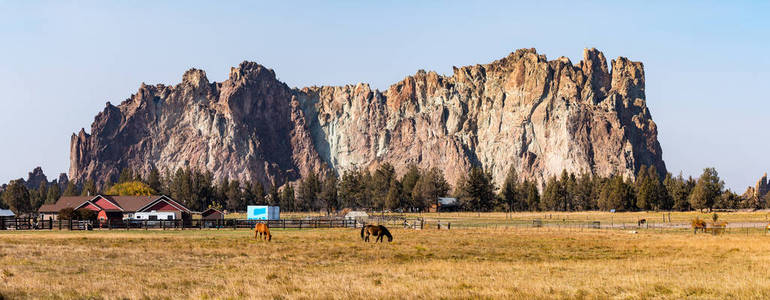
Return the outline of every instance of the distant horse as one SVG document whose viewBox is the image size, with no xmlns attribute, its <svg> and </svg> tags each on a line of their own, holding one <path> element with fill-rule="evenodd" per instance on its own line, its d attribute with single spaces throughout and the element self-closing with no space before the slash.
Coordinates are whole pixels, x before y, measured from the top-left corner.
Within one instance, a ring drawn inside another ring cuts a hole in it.
<svg viewBox="0 0 770 300">
<path fill-rule="evenodd" d="M 696 219 L 692 220 L 691 223 L 692 227 L 694 231 L 694 234 L 697 234 L 698 229 L 699 230 L 705 233 L 706 229 L 707 226 L 705 221 L 700 219 L 696 217 Z"/>
<path fill-rule="evenodd" d="M 254 238 L 256 239 L 254 240 L 263 239 L 267 241 L 271 241 L 271 234 L 268 225 L 263 223 L 257 223 L 254 228 L 255 234 Z"/>
<path fill-rule="evenodd" d="M 638 222 L 638 227 L 642 227 L 640 226 L 646 224 L 646 219 L 639 219 Z"/>
<path fill-rule="evenodd" d="M 392 242 L 393 238 L 390 232 L 385 226 L 381 225 L 364 225 L 361 230 L 361 238 L 368 243 L 370 235 L 377 237 L 375 241 L 382 242 L 384 236 L 388 236 L 388 242 Z"/>
</svg>

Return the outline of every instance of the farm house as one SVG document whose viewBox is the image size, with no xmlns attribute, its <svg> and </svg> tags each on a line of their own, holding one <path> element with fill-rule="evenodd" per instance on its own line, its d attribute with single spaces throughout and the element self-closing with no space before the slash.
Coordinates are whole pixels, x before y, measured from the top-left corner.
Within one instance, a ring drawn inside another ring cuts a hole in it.
<svg viewBox="0 0 770 300">
<path fill-rule="evenodd" d="M 457 198 L 444 197 L 439 197 L 437 202 L 430 207 L 429 210 L 430 212 L 453 211 L 457 211 L 459 208 L 459 203 Z"/>
<path fill-rule="evenodd" d="M 43 205 L 38 209 L 39 217 L 45 219 L 58 219 L 58 214 L 60 210 L 67 208 L 71 208 L 75 210 L 82 209 L 88 209 L 96 212 L 98 221 L 133 219 L 155 220 L 190 219 L 192 213 L 188 208 L 165 195 L 143 196 L 119 196 L 98 195 L 94 196 L 73 196 L 61 197 L 56 203 Z"/>
</svg>

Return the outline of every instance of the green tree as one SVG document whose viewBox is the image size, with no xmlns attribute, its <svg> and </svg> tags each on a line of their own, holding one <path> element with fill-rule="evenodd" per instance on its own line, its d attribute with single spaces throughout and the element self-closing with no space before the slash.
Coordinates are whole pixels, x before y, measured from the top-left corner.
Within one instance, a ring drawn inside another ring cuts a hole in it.
<svg viewBox="0 0 770 300">
<path fill-rule="evenodd" d="M 61 196 L 61 193 L 60 188 L 58 184 L 54 184 L 48 189 L 45 204 L 51 204 L 56 203 Z"/>
<path fill-rule="evenodd" d="M 81 196 L 93 196 L 97 195 L 96 187 L 94 182 L 92 179 L 88 179 L 83 186 L 81 193 Z"/>
<path fill-rule="evenodd" d="M 300 181 L 298 187 L 297 195 L 296 199 L 298 203 L 299 209 L 304 210 L 310 209 L 315 210 L 320 210 L 323 206 L 318 199 L 321 189 L 321 183 L 317 176 L 314 172 L 310 172 L 307 176 Z"/>
<path fill-rule="evenodd" d="M 464 208 L 468 210 L 481 211 L 491 211 L 496 201 L 496 197 L 495 194 L 496 188 L 493 182 L 491 173 L 485 171 L 478 167 L 473 167 L 470 171 L 458 194 L 460 200 Z"/>
<path fill-rule="evenodd" d="M 291 211 L 296 211 L 296 209 L 294 189 L 291 184 L 286 184 L 281 192 L 280 199 L 280 206 L 282 210 Z"/>
<path fill-rule="evenodd" d="M 583 172 L 577 180 L 575 185 L 571 192 L 573 199 L 574 210 L 590 210 L 595 208 L 594 184 L 593 179 L 590 173 Z"/>
<path fill-rule="evenodd" d="M 392 180 L 389 187 L 385 204 L 386 208 L 391 210 L 395 210 L 402 207 L 404 205 L 403 200 L 403 188 L 401 183 L 397 180 Z"/>
<path fill-rule="evenodd" d="M 372 199 L 374 202 L 376 208 L 380 209 L 384 209 L 389 188 L 391 183 L 396 177 L 394 167 L 388 163 L 384 163 L 378 167 L 372 176 L 372 179 L 369 183 L 368 188 L 371 192 L 373 196 Z"/>
<path fill-rule="evenodd" d="M 271 185 L 269 190 L 269 194 L 266 200 L 268 205 L 274 205 L 280 202 L 280 198 L 279 189 L 274 180 Z M 300 207 L 299 209 L 303 209 L 304 211 L 304 207 Z M 295 203 L 297 203 L 296 200 Z"/>
<path fill-rule="evenodd" d="M 157 168 L 153 166 L 148 174 L 146 179 L 145 182 L 149 187 L 156 191 L 161 191 L 162 189 L 161 177 L 160 173 Z"/>
<path fill-rule="evenodd" d="M 63 193 L 63 196 L 75 196 L 80 194 L 80 193 L 77 187 L 73 181 L 69 181 Z"/>
<path fill-rule="evenodd" d="M 536 211 L 540 206 L 540 195 L 536 183 L 525 179 L 522 185 L 522 190 L 525 195 L 525 199 L 527 206 L 530 211 Z"/>
<path fill-rule="evenodd" d="M 134 172 L 132 168 L 127 167 L 122 169 L 119 176 L 118 183 L 123 183 L 133 181 L 135 180 Z"/>
<path fill-rule="evenodd" d="M 702 174 L 698 180 L 690 196 L 689 201 L 692 208 L 700 210 L 708 208 L 710 212 L 717 198 L 721 196 L 724 185 L 724 182 L 719 177 L 717 171 L 713 168 L 705 168 Z"/>
<path fill-rule="evenodd" d="M 412 192 L 420 177 L 421 172 L 419 168 L 415 164 L 410 164 L 407 168 L 407 170 L 403 176 L 402 176 L 400 181 L 406 203 L 401 204 L 405 207 L 413 208 L 418 207 L 412 195 Z"/>
<path fill-rule="evenodd" d="M 2 199 L 5 205 L 11 209 L 15 214 L 19 215 L 24 213 L 28 213 L 33 211 L 32 204 L 31 206 L 29 192 L 28 190 L 21 180 L 12 180 L 6 188 L 2 195 Z"/>
<path fill-rule="evenodd" d="M 540 209 L 546 211 L 554 211 L 559 210 L 560 204 L 562 201 L 561 197 L 564 195 L 563 188 L 561 184 L 557 178 L 552 176 L 546 181 L 540 203 Z"/>
<path fill-rule="evenodd" d="M 323 204 L 328 214 L 331 214 L 332 212 L 337 210 L 339 205 L 338 200 L 338 181 L 336 176 L 330 171 L 327 175 L 321 187 L 319 198 Z"/>
<path fill-rule="evenodd" d="M 526 210 L 527 204 L 524 198 L 524 193 L 521 191 L 517 173 L 515 169 L 512 165 L 508 171 L 500 192 L 499 196 L 508 207 L 508 211 L 521 211 Z"/>
<path fill-rule="evenodd" d="M 254 205 L 261 204 L 265 203 L 265 193 L 264 188 L 261 182 L 256 180 L 249 184 L 249 190 L 250 190 L 249 194 L 250 198 L 248 201 L 248 205 Z M 291 206 L 293 211 L 294 203 L 294 192 L 292 186 L 291 190 L 292 196 Z"/>
<path fill-rule="evenodd" d="M 432 205 L 437 204 L 439 197 L 443 197 L 447 195 L 450 189 L 449 183 L 445 180 L 443 172 L 439 169 L 434 167 L 422 174 L 416 184 L 412 192 L 412 196 L 414 197 L 414 204 L 416 208 L 423 210 L 430 207 Z"/>
<path fill-rule="evenodd" d="M 618 211 L 626 210 L 634 207 L 632 203 L 634 203 L 634 191 L 632 185 L 624 181 L 622 176 L 613 175 L 603 186 L 598 203 L 600 209 L 605 210 L 610 210 L 614 209 Z"/>
<path fill-rule="evenodd" d="M 234 180 L 229 182 L 226 188 L 225 193 L 227 201 L 226 202 L 226 206 L 229 211 L 245 210 L 245 206 L 242 197 L 242 192 L 239 180 Z"/>
<path fill-rule="evenodd" d="M 720 209 L 729 209 L 738 208 L 741 200 L 739 195 L 736 194 L 729 189 L 727 189 L 721 196 L 717 198 L 715 202 L 714 207 Z"/>
</svg>

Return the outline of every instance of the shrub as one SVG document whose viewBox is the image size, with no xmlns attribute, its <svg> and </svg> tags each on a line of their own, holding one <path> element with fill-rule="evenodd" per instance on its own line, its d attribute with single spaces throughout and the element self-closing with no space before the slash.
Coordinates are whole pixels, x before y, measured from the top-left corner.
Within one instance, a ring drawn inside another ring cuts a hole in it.
<svg viewBox="0 0 770 300">
<path fill-rule="evenodd" d="M 74 216 L 75 217 L 76 217 L 74 209 L 70 208 L 62 208 L 58 213 L 58 218 L 62 220 L 72 220 Z"/>
</svg>

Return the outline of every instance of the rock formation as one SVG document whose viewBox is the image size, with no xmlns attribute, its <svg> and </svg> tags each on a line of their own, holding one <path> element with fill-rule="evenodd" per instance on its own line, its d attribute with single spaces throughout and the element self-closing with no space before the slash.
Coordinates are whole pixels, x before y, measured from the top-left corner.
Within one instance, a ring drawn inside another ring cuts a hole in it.
<svg viewBox="0 0 770 300">
<path fill-rule="evenodd" d="M 456 68 L 450 77 L 422 70 L 380 92 L 366 84 L 292 89 L 276 79 L 273 71 L 252 62 L 245 62 L 232 69 L 227 81 L 209 83 L 203 70 L 186 71 L 180 84 L 172 86 L 142 84 L 137 93 L 116 107 L 109 103 L 96 117 L 89 134 L 83 130 L 72 136 L 70 178 L 78 182 L 90 177 L 99 182 L 116 178 L 122 168 L 127 166 L 146 174 L 152 167 L 170 170 L 186 166 L 213 171 L 215 178 L 257 179 L 264 183 L 294 180 L 311 172 L 342 171 L 353 168 L 372 168 L 389 161 L 400 174 L 409 164 L 441 168 L 452 184 L 472 166 L 480 166 L 492 172 L 497 183 L 502 182 L 507 169 L 513 165 L 522 176 L 541 182 L 565 169 L 571 172 L 587 172 L 604 176 L 615 174 L 633 177 L 640 165 L 654 165 L 661 173 L 666 170 L 657 136 L 657 128 L 646 106 L 643 64 L 621 57 L 612 61 L 610 69 L 603 54 L 595 49 L 586 49 L 582 61 L 574 65 L 565 56 L 549 61 L 533 49 L 522 49 L 489 64 Z"/>
<path fill-rule="evenodd" d="M 45 182 L 47 186 L 48 182 L 47 177 L 44 173 L 41 167 L 37 166 L 33 171 L 28 173 L 28 178 L 24 181 L 23 181 L 25 185 L 28 189 L 36 189 L 40 187 L 41 182 Z"/>
</svg>

